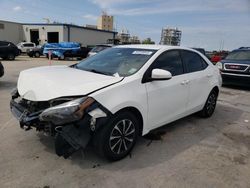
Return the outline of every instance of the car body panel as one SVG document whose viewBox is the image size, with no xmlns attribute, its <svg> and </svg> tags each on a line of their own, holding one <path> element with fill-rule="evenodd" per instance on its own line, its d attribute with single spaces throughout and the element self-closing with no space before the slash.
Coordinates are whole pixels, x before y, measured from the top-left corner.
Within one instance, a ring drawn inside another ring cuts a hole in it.
<svg viewBox="0 0 250 188">
<path fill-rule="evenodd" d="M 6 57 L 7 59 L 8 55 L 13 54 L 14 56 L 18 56 L 19 55 L 19 51 L 17 47 L 17 45 L 16 47 L 13 43 L 5 41 L 0 41 L 0 57 L 5 59 Z"/>
<path fill-rule="evenodd" d="M 44 66 L 46 67 L 35 68 L 26 70 L 21 72 L 18 81 L 18 91 L 22 98 L 33 101 L 45 101 L 60 97 L 67 96 L 76 96 L 87 95 L 88 93 L 119 81 L 123 78 L 119 77 L 108 76 L 80 70 L 72 68 L 65 66 Z"/>
</svg>

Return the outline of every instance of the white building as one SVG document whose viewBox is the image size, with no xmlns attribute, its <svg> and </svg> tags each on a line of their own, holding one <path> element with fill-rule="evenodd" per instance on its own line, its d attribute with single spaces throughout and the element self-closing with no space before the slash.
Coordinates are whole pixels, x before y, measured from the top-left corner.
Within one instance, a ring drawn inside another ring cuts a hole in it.
<svg viewBox="0 0 250 188">
<path fill-rule="evenodd" d="M 12 42 L 16 44 L 22 41 L 31 42 L 38 44 L 50 43 L 55 42 L 78 42 L 82 44 L 82 46 L 94 45 L 98 44 L 107 43 L 107 39 L 114 39 L 116 35 L 116 32 L 110 31 L 106 31 L 93 28 L 85 27 L 76 25 L 66 24 L 52 24 L 36 23 L 32 24 L 28 23 L 19 23 L 4 21 L 0 20 L 0 40 L 4 40 Z"/>
</svg>

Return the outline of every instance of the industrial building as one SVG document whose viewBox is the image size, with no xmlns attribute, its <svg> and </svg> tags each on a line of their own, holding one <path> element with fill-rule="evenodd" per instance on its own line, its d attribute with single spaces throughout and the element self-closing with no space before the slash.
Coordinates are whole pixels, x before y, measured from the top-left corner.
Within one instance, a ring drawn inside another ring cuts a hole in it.
<svg viewBox="0 0 250 188">
<path fill-rule="evenodd" d="M 61 42 L 65 41 L 66 42 L 78 42 L 82 44 L 82 46 L 90 46 L 98 44 L 106 43 L 109 39 L 115 39 L 116 35 L 116 32 L 92 28 L 69 24 L 62 24 L 58 23 L 54 24 L 36 23 L 19 23 L 0 20 L 0 40 L 4 40 L 12 42 L 16 44 L 23 41 L 28 42 L 33 42 L 41 45 L 45 43 Z"/>
<path fill-rule="evenodd" d="M 178 28 L 163 28 L 162 30 L 160 44 L 166 45 L 179 46 L 180 46 L 181 41 L 181 37 L 182 33 Z"/>
<path fill-rule="evenodd" d="M 97 28 L 101 30 L 112 31 L 113 31 L 113 16 L 107 15 L 106 11 L 105 13 L 104 11 L 101 16 L 98 19 Z"/>
</svg>

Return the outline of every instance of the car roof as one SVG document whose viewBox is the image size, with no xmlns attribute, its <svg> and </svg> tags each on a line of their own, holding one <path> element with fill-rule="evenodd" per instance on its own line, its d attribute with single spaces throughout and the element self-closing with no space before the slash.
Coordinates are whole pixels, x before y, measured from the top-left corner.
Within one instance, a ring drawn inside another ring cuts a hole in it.
<svg viewBox="0 0 250 188">
<path fill-rule="evenodd" d="M 162 50 L 160 49 L 166 50 L 177 49 L 181 49 L 194 51 L 196 51 L 190 48 L 180 46 L 176 46 L 162 45 L 152 45 L 144 44 L 140 44 L 138 45 L 120 45 L 113 47 L 116 48 L 132 48 L 141 49 L 156 50 Z"/>
</svg>

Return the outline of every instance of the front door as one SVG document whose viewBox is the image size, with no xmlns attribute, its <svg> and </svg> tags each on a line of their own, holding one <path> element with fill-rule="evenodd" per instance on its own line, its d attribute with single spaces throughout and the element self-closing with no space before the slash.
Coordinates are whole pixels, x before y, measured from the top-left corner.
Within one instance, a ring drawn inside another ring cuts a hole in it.
<svg viewBox="0 0 250 188">
<path fill-rule="evenodd" d="M 184 73 L 184 69 L 183 64 L 181 60 L 180 53 L 178 50 L 170 50 L 172 51 L 167 51 L 160 55 L 152 65 L 150 69 L 155 69 L 155 68 L 167 70 L 171 73 L 173 77 L 169 80 L 147 82 L 146 86 L 148 97 L 148 121 L 149 123 L 147 129 L 150 130 L 154 128 L 158 127 L 184 116 L 186 109 L 187 100 L 189 87 L 186 83 L 187 77 Z"/>
</svg>

